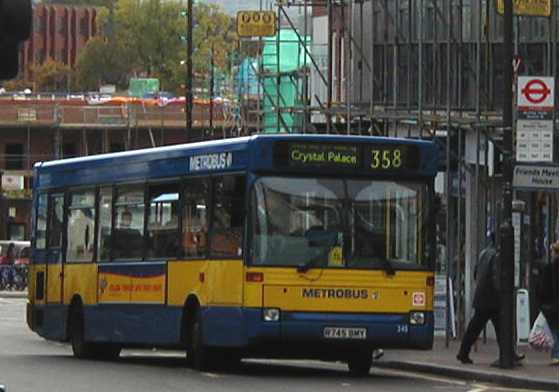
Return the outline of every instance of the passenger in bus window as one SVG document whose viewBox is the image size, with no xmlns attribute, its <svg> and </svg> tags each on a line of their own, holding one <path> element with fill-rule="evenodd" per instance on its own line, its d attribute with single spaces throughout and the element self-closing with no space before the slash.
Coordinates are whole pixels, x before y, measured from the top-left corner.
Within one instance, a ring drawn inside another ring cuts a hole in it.
<svg viewBox="0 0 559 392">
<path fill-rule="evenodd" d="M 126 209 L 121 214 L 117 227 L 115 231 L 116 236 L 115 245 L 113 249 L 113 258 L 134 258 L 141 257 L 143 246 L 143 238 L 140 231 L 131 227 L 133 220 L 132 212 Z"/>
</svg>

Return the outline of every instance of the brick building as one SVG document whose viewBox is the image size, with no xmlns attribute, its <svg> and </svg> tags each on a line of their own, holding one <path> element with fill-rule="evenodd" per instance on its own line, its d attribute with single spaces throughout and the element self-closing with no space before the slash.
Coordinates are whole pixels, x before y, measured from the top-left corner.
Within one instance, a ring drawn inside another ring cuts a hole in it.
<svg viewBox="0 0 559 392">
<path fill-rule="evenodd" d="M 26 81 L 31 79 L 31 66 L 41 64 L 50 59 L 61 62 L 73 68 L 80 52 L 85 46 L 88 40 L 97 34 L 96 23 L 97 11 L 95 7 L 81 6 L 72 6 L 56 4 L 38 4 L 34 6 L 33 19 L 33 32 L 29 40 L 23 45 L 20 64 L 20 73 Z"/>
<path fill-rule="evenodd" d="M 154 100 L 130 101 L 117 98 L 104 104 L 93 104 L 84 99 L 53 97 L 28 96 L 24 97 L 0 97 L 0 172 L 1 178 L 0 199 L 0 240 L 28 240 L 31 226 L 32 169 L 36 162 L 57 159 L 183 143 L 188 141 L 235 136 L 236 127 L 230 116 L 228 106 L 216 101 L 213 108 L 213 133 L 209 120 L 209 103 L 202 100 L 193 104 L 193 133 L 187 136 L 185 128 L 184 100 L 168 104 L 159 103 Z"/>
</svg>

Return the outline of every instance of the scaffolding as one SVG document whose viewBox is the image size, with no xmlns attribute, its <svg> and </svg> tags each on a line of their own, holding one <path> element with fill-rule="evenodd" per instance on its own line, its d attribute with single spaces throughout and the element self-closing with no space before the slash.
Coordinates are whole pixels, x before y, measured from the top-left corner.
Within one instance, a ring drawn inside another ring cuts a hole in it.
<svg viewBox="0 0 559 392">
<path fill-rule="evenodd" d="M 471 304 L 467 294 L 473 285 L 473 268 L 489 231 L 496 232 L 500 222 L 501 196 L 501 178 L 499 172 L 499 157 L 502 151 L 503 21 L 494 0 L 279 0 L 274 4 L 279 28 L 293 31 L 305 61 L 291 76 L 297 77 L 299 100 L 292 106 L 286 105 L 281 89 L 284 74 L 277 70 L 274 97 L 263 85 L 263 61 L 262 39 L 245 43 L 258 46 L 259 66 L 256 70 L 260 102 L 268 100 L 276 113 L 277 131 L 372 135 L 434 139 L 441 144 L 443 177 L 444 219 L 439 222 L 438 243 L 445 245 L 439 272 L 446 274 L 455 282 L 459 300 L 456 305 L 458 334 L 463 330 Z M 548 18 L 514 17 L 516 74 L 557 75 L 557 5 L 554 1 L 552 16 Z M 263 106 L 258 102 L 250 112 L 257 118 L 243 133 L 263 132 Z M 301 117 L 300 127 L 287 128 L 285 118 L 296 113 Z M 529 259 L 537 253 L 532 242 L 526 244 Z M 281 33 L 276 39 L 278 64 L 281 57 Z M 295 9 L 302 23 L 296 24 L 290 9 Z M 526 212 L 534 220 L 537 213 L 531 210 Z M 541 243 L 544 233 L 536 233 Z"/>
</svg>

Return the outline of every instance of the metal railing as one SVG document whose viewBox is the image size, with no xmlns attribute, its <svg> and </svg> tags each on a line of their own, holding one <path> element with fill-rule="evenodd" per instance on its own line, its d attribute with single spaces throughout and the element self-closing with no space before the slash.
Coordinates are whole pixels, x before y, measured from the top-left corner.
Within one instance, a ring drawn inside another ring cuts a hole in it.
<svg viewBox="0 0 559 392">
<path fill-rule="evenodd" d="M 118 105 L 90 105 L 86 103 L 46 100 L 31 100 L 27 101 L 11 100 L 0 100 L 0 127 L 32 127 L 55 126 L 62 128 L 155 128 L 180 128 L 185 126 L 186 120 L 184 105 L 173 104 L 165 106 L 149 105 L 144 105 L 140 103 L 125 103 Z M 193 127 L 210 127 L 210 109 L 208 104 L 195 104 L 193 110 Z M 219 127 L 226 126 L 227 121 L 228 103 L 217 102 L 213 103 L 213 127 Z"/>
</svg>

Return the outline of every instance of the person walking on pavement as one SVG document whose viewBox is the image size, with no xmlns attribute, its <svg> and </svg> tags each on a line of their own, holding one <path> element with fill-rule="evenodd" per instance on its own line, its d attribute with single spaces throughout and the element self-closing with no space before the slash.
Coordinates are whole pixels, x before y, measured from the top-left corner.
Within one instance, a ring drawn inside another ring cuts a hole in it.
<svg viewBox="0 0 559 392">
<path fill-rule="evenodd" d="M 558 366 L 559 364 L 559 286 L 558 282 L 559 276 L 559 241 L 555 241 L 550 247 L 551 255 L 551 263 L 546 264 L 542 269 L 537 288 L 537 293 L 538 301 L 540 305 L 540 309 L 543 313 L 547 321 L 554 339 L 554 344 L 551 350 L 551 365 Z"/>
<path fill-rule="evenodd" d="M 458 353 L 456 358 L 464 364 L 474 364 L 469 355 L 473 345 L 489 320 L 493 323 L 498 343 L 500 344 L 500 340 L 499 315 L 500 311 L 499 278 L 497 267 L 497 252 L 495 246 L 495 238 L 494 233 L 489 233 L 489 244 L 484 248 L 480 254 L 479 260 L 474 271 L 474 277 L 477 282 L 473 302 L 474 314 L 467 327 Z M 515 354 L 515 362 L 522 360 L 525 356 Z"/>
</svg>

